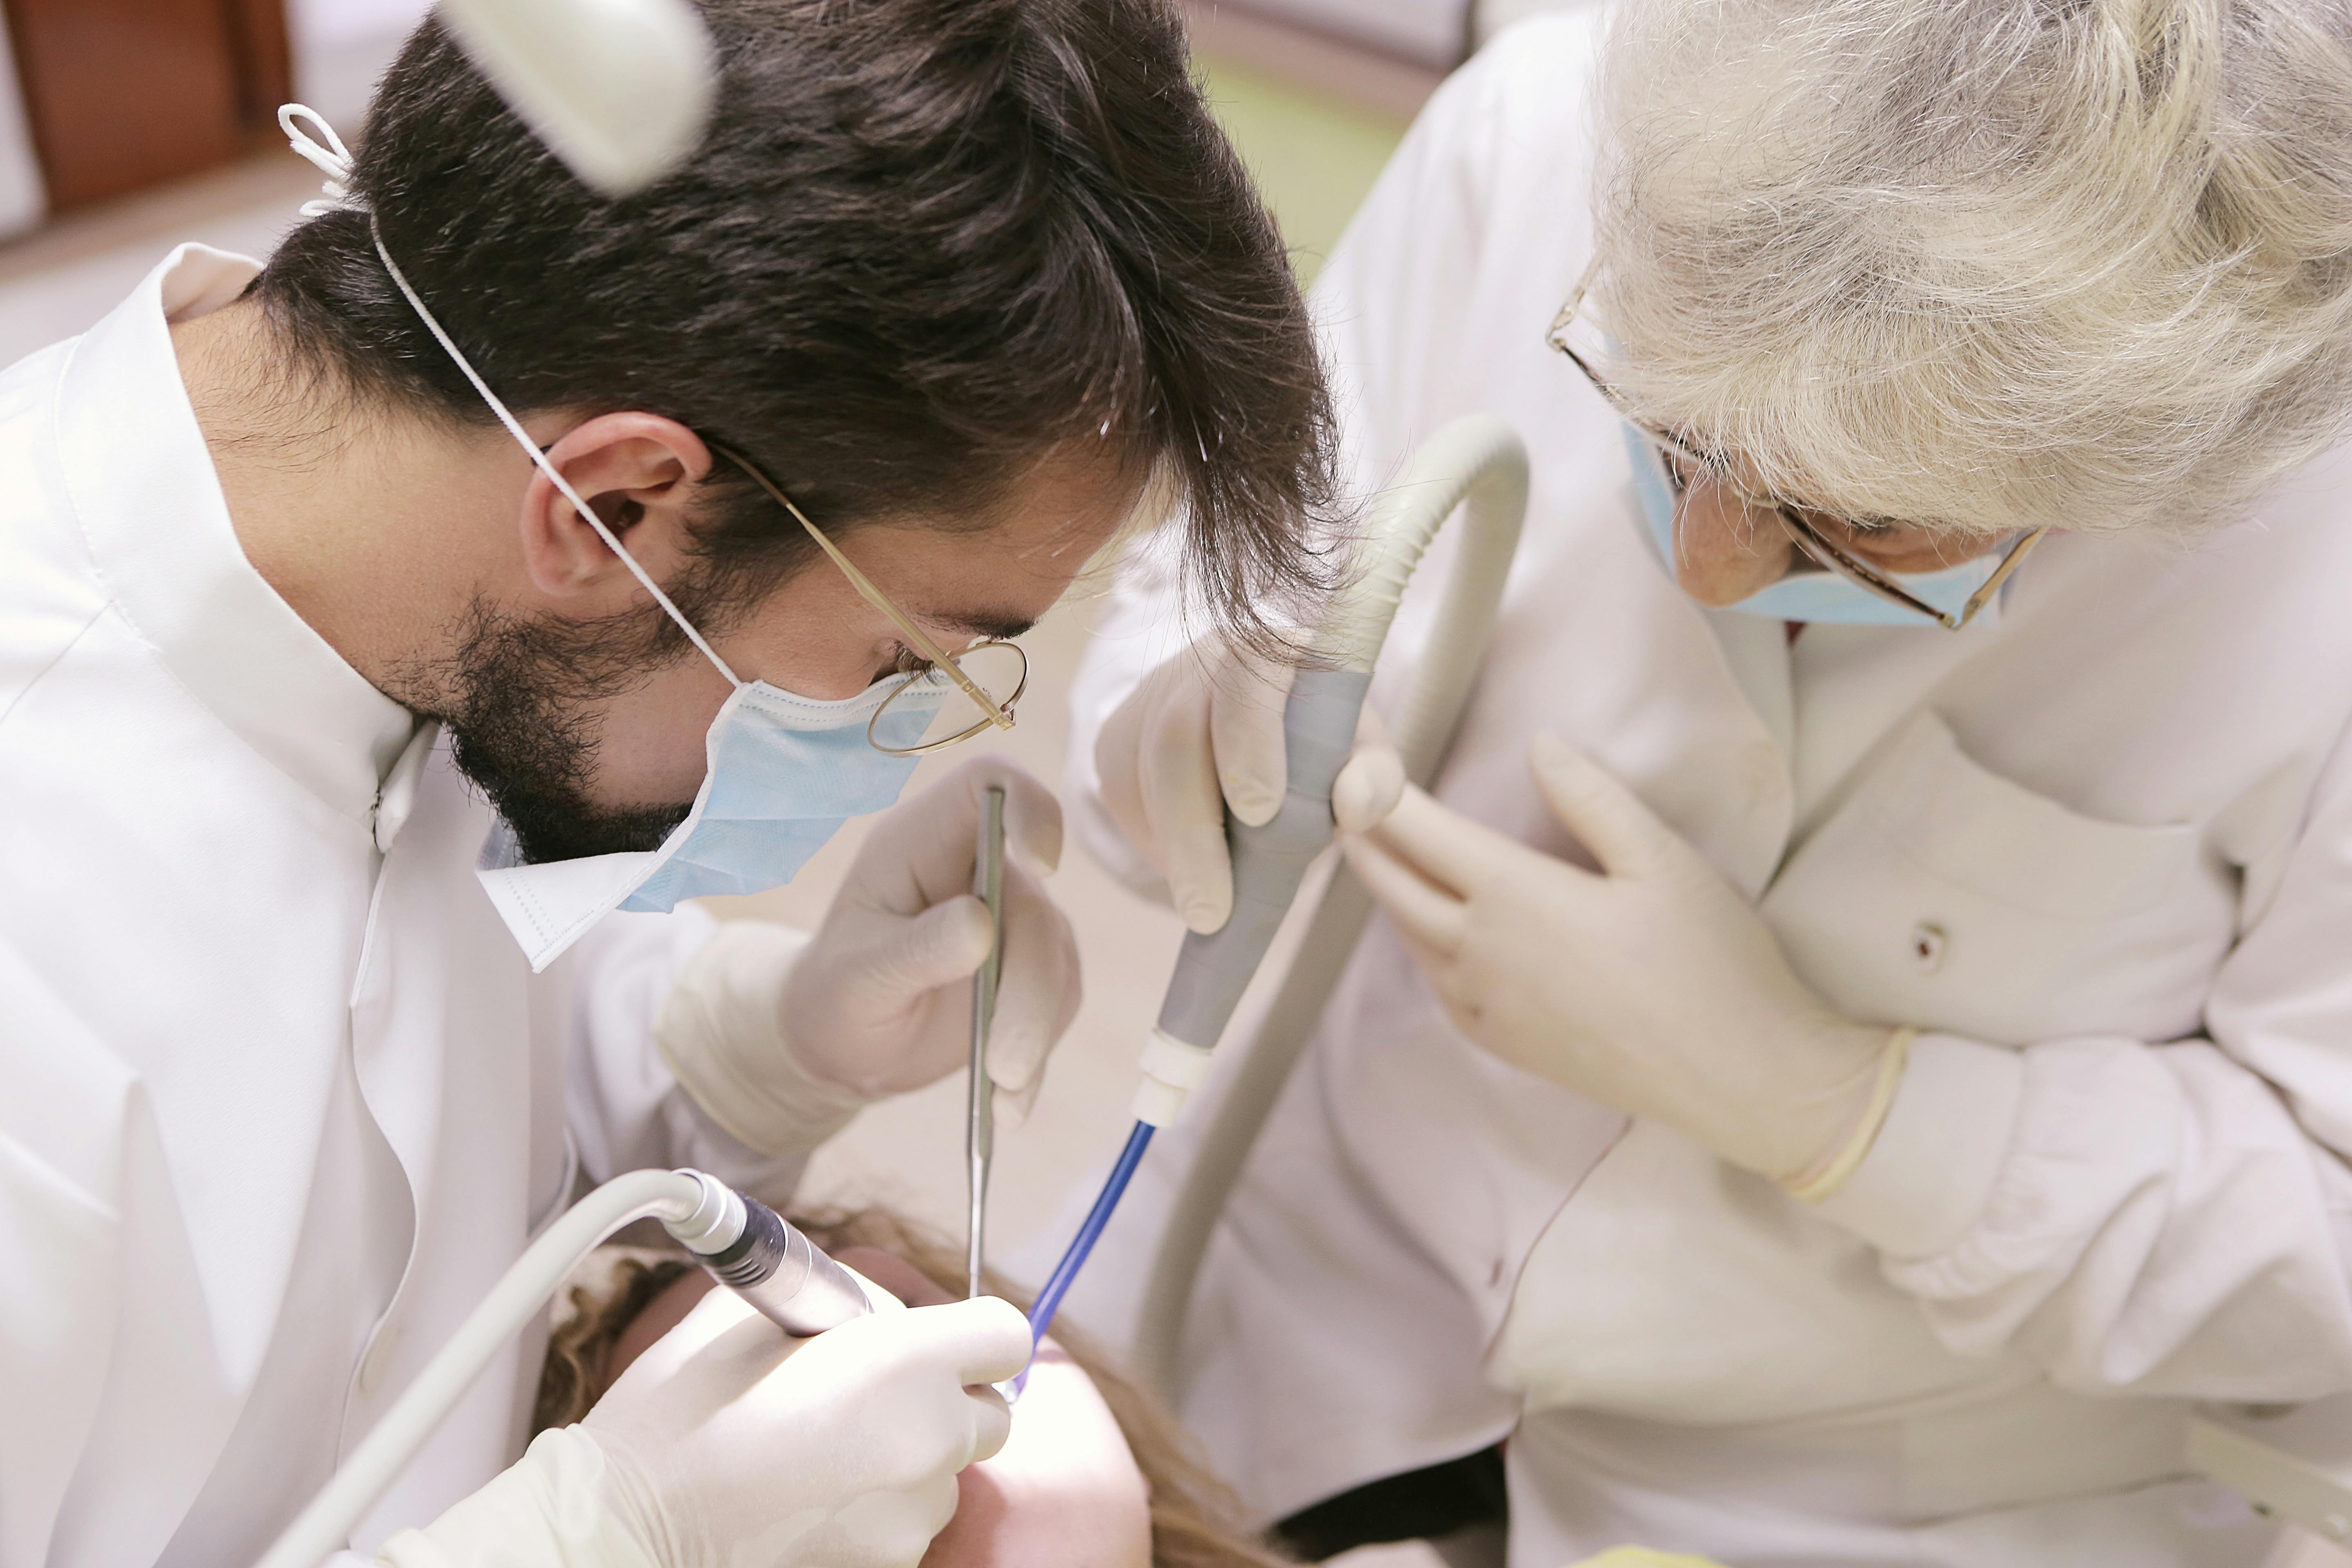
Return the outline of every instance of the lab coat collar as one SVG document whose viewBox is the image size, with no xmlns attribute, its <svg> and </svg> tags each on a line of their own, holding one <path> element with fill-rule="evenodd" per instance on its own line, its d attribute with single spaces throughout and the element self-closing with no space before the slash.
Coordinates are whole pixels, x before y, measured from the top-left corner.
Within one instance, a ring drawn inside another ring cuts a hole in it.
<svg viewBox="0 0 2352 1568">
<path fill-rule="evenodd" d="M 61 377 L 56 418 L 60 464 L 76 514 L 116 608 L 187 688 L 246 743 L 330 806 L 366 826 L 382 782 L 412 735 L 415 716 L 374 689 L 288 605 L 246 559 L 179 372 L 169 328 L 235 300 L 259 268 L 255 261 L 200 245 L 176 247 L 130 297 L 80 339 Z"/>
</svg>

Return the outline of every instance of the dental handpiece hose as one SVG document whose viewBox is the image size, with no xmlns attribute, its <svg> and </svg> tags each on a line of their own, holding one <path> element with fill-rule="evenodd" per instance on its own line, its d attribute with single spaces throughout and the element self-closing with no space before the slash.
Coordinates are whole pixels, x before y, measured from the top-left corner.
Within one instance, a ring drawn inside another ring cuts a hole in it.
<svg viewBox="0 0 2352 1568">
<path fill-rule="evenodd" d="M 541 1309 L 572 1270 L 610 1235 L 639 1218 L 655 1217 L 706 1269 L 789 1334 L 807 1338 L 874 1310 L 858 1279 L 766 1205 L 699 1171 L 636 1171 L 606 1182 L 547 1227 L 527 1248 L 263 1558 L 258 1568 L 312 1568 L 346 1545 L 356 1524 L 414 1458 L 500 1350 Z"/>
</svg>

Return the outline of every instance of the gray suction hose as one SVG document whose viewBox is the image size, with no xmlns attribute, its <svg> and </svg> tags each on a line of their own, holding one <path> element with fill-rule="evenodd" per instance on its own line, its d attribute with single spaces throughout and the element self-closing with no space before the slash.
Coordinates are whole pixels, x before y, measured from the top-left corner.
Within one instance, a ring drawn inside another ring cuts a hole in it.
<svg viewBox="0 0 2352 1568">
<path fill-rule="evenodd" d="M 1351 751 L 1363 697 L 1404 587 L 1438 528 L 1460 507 L 1467 528 L 1423 656 L 1398 718 L 1395 735 L 1409 779 L 1425 786 L 1450 742 L 1490 641 L 1527 503 L 1528 466 L 1524 445 L 1510 426 L 1489 416 L 1465 416 L 1430 437 L 1370 513 L 1351 579 L 1331 603 L 1312 647 L 1318 667 L 1299 671 L 1285 712 L 1288 790 L 1278 814 L 1261 828 L 1227 821 L 1234 879 L 1234 914 L 1216 933 L 1187 935 L 1144 1064 L 1147 1077 L 1138 1115 L 1163 1123 L 1199 1078 L 1314 860 L 1332 837 L 1331 786 Z M 1192 1286 L 1216 1222 L 1259 1133 L 1367 922 L 1370 900 L 1342 866 L 1337 868 L 1285 979 L 1191 1165 L 1149 1275 L 1136 1348 L 1143 1373 L 1172 1403 L 1178 1389 L 1178 1352 Z"/>
</svg>

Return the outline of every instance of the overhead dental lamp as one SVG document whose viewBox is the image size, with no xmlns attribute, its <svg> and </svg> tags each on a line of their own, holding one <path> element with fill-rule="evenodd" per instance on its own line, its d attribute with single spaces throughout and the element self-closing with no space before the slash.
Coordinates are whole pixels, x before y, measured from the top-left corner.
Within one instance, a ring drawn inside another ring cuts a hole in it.
<svg viewBox="0 0 2352 1568">
<path fill-rule="evenodd" d="M 717 89 L 717 53 L 699 13 L 688 0 L 440 0 L 439 16 L 457 43 L 523 121 L 585 184 L 607 196 L 621 197 L 644 187 L 685 159 L 699 142 Z"/>
</svg>

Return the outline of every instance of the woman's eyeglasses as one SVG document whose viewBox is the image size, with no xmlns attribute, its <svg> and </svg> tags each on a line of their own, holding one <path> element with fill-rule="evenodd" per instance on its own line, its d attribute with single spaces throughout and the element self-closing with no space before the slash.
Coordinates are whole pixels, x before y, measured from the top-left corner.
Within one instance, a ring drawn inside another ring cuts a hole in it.
<svg viewBox="0 0 2352 1568">
<path fill-rule="evenodd" d="M 1794 546 L 1811 564 L 1954 632 L 1967 626 L 2000 590 L 2049 530 L 2046 526 L 2024 533 L 2010 546 L 1999 565 L 1957 615 L 1942 611 L 1905 589 L 1888 574 L 1842 548 L 1800 509 L 1778 499 L 1753 495 L 1725 472 L 1721 464 L 1706 458 L 1673 434 L 1635 416 L 1597 367 L 1604 356 L 1607 336 L 1585 308 L 1592 275 L 1590 268 L 1548 329 L 1546 342 L 1567 357 L 1630 425 L 1641 433 L 1659 455 L 1678 494 L 1701 474 L 1727 489 L 1745 508 L 1774 516 Z"/>
</svg>

